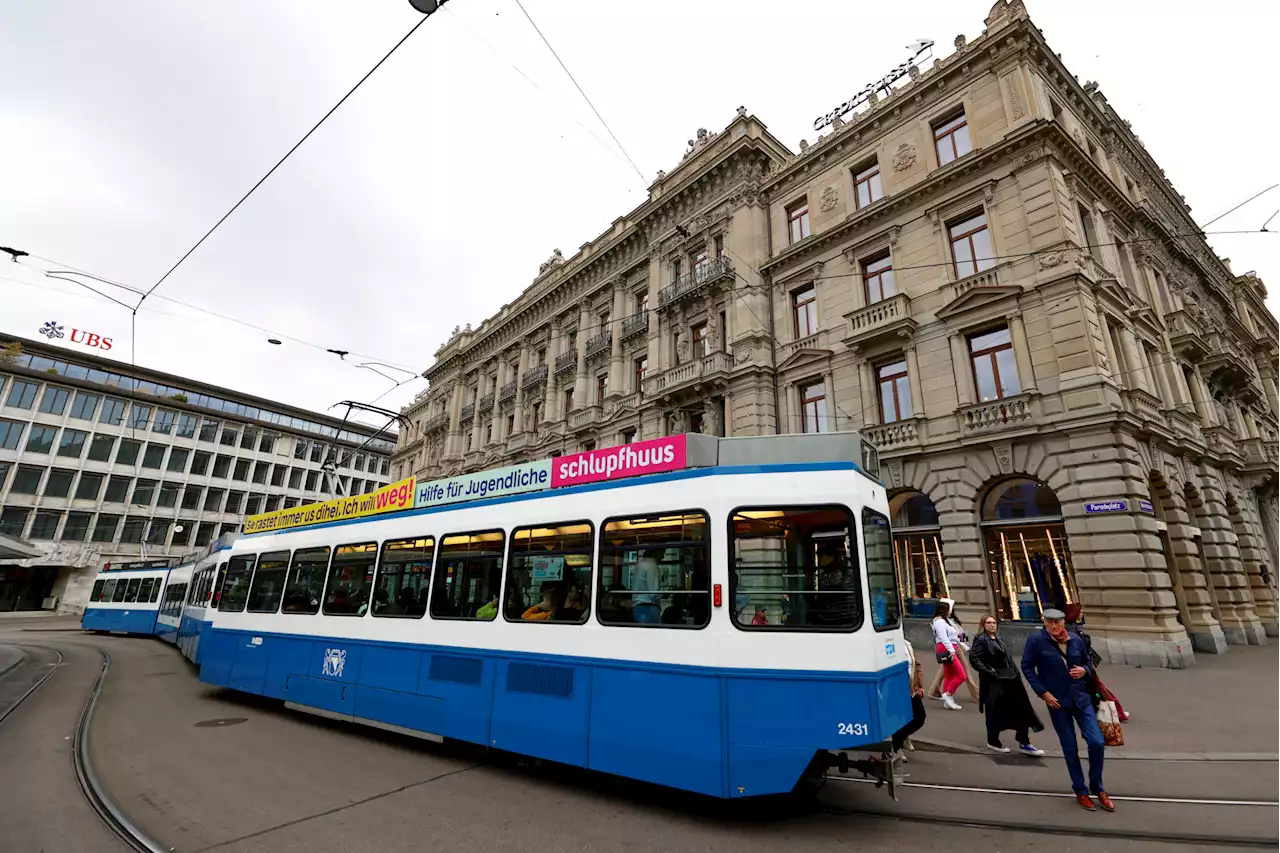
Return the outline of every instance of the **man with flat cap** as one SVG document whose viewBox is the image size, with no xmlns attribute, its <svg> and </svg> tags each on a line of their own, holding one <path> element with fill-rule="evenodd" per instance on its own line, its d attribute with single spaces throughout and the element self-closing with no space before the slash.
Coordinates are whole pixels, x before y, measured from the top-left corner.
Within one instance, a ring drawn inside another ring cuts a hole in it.
<svg viewBox="0 0 1280 853">
<path fill-rule="evenodd" d="M 1106 811 L 1114 811 L 1114 804 L 1103 788 L 1104 739 L 1097 721 L 1091 684 L 1092 664 L 1087 647 L 1079 636 L 1067 631 L 1063 611 L 1046 607 L 1043 612 L 1044 628 L 1029 637 L 1023 651 L 1021 669 L 1030 687 L 1046 703 L 1051 720 L 1060 742 L 1078 804 L 1089 812 L 1097 810 L 1090 793 Z M 1089 764 L 1089 778 L 1087 787 L 1079 758 L 1076 725 L 1087 744 Z"/>
</svg>

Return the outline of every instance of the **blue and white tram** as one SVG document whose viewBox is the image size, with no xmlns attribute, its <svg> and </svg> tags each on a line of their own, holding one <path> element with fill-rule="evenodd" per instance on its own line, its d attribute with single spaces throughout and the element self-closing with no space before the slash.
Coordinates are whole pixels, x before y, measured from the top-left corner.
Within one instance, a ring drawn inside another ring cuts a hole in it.
<svg viewBox="0 0 1280 853">
<path fill-rule="evenodd" d="M 155 628 L 161 592 L 170 571 L 168 567 L 160 565 L 139 569 L 101 571 L 95 579 L 81 622 L 82 628 L 88 630 L 141 634 L 152 634 Z"/>
<path fill-rule="evenodd" d="M 830 751 L 879 745 L 912 717 L 884 486 L 874 476 L 874 450 L 852 432 L 825 435 L 722 439 L 698 437 L 698 466 L 670 472 L 243 536 L 232 545 L 219 605 L 202 656 L 201 681 L 280 699 L 293 708 L 439 740 L 447 737 L 719 797 L 741 797 L 785 792 L 830 760 Z"/>
<path fill-rule="evenodd" d="M 195 556 L 191 579 L 177 634 L 177 642 L 185 657 L 193 663 L 200 664 L 200 644 L 212 625 L 209 615 L 217 604 L 213 599 L 214 589 L 226 567 L 227 555 L 238 534 L 225 532 Z"/>
<path fill-rule="evenodd" d="M 178 632 L 183 607 L 193 570 L 193 563 L 187 562 L 172 568 L 168 575 L 167 582 L 160 600 L 160 606 L 156 617 L 155 632 L 156 636 L 165 641 L 176 645 L 178 641 Z"/>
</svg>

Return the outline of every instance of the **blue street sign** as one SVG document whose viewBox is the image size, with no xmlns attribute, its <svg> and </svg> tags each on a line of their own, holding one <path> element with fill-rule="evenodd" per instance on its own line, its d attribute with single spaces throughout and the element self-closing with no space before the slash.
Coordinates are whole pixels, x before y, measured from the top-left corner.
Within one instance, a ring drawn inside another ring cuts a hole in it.
<svg viewBox="0 0 1280 853">
<path fill-rule="evenodd" d="M 1140 511 L 1154 514 L 1154 509 L 1151 502 L 1143 499 L 1139 499 L 1138 503 Z"/>
<path fill-rule="evenodd" d="M 1127 510 L 1128 506 L 1127 501 L 1123 500 L 1114 500 L 1110 501 L 1085 503 L 1085 513 L 1092 514 L 1110 512 L 1121 512 Z"/>
</svg>

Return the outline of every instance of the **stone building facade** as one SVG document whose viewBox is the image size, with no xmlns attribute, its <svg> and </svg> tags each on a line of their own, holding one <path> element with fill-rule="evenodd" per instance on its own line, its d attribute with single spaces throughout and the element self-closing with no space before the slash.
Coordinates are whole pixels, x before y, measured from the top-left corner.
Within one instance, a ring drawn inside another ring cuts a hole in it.
<svg viewBox="0 0 1280 853">
<path fill-rule="evenodd" d="M 1032 622 L 1044 606 L 1082 603 L 1098 647 L 1113 661 L 1179 667 L 1233 644 L 1260 643 L 1277 634 L 1277 320 L 1265 309 L 1265 285 L 1253 274 L 1236 275 L 1207 245 L 1181 196 L 1094 83 L 1078 83 L 1016 0 L 999 0 L 977 40 L 956 37 L 954 53 L 921 69 L 793 154 L 744 108 L 721 133 L 698 132 L 678 166 L 652 183 L 647 200 L 568 260 L 557 250 L 523 294 L 477 328 L 457 329 L 425 374 L 430 388 L 404 411 L 413 425 L 400 436 L 391 476 L 434 477 L 687 431 L 730 435 L 862 429 L 878 447 L 893 506 L 899 582 L 915 613 L 943 594 L 955 599 L 962 617 L 994 612 L 1007 621 Z"/>
</svg>

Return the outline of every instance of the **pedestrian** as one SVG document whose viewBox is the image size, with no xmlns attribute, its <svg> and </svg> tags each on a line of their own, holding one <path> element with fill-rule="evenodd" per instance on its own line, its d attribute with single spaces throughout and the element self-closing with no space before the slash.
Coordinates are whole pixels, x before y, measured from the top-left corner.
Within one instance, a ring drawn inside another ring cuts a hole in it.
<svg viewBox="0 0 1280 853">
<path fill-rule="evenodd" d="M 905 763 L 907 759 L 903 750 L 904 744 L 909 743 L 908 739 L 923 726 L 926 718 L 926 712 L 923 700 L 925 692 L 924 688 L 922 667 L 917 658 L 910 642 L 904 640 L 909 668 L 909 681 L 913 716 L 912 720 L 892 736 L 893 757 Z"/>
<path fill-rule="evenodd" d="M 1062 749 L 1078 804 L 1089 812 L 1096 809 L 1090 793 L 1106 811 L 1114 811 L 1115 807 L 1103 786 L 1104 739 L 1097 720 L 1090 680 L 1094 669 L 1086 645 L 1080 637 L 1066 630 L 1064 611 L 1048 608 L 1043 611 L 1044 628 L 1031 634 L 1025 645 L 1020 666 L 1031 688 L 1045 703 Z M 1089 779 L 1087 787 L 1082 771 L 1075 729 L 1077 725 L 1087 745 L 1089 764 Z"/>
<path fill-rule="evenodd" d="M 1029 731 L 1041 732 L 1044 728 L 1028 699 L 1019 670 L 998 634 L 998 623 L 995 617 L 988 615 L 981 620 L 982 633 L 974 640 L 969 658 L 979 675 L 980 685 L 979 709 L 984 712 L 987 732 L 987 746 L 996 753 L 1009 753 L 1010 749 L 1001 744 L 1000 732 L 1013 730 L 1022 755 L 1041 757 L 1045 753 L 1030 743 Z"/>
<path fill-rule="evenodd" d="M 937 659 L 944 673 L 942 685 L 941 699 L 945 707 L 952 710 L 961 710 L 961 706 L 954 701 L 954 693 L 966 680 L 966 672 L 959 658 L 959 637 L 955 628 L 948 619 L 950 607 L 946 602 L 940 600 L 936 606 L 934 615 L 931 623 L 934 635 Z"/>
<path fill-rule="evenodd" d="M 1093 649 L 1090 636 L 1078 626 L 1083 620 L 1082 605 L 1075 603 L 1065 605 L 1066 622 L 1068 631 L 1076 634 L 1084 641 L 1094 668 L 1093 685 L 1100 699 L 1115 702 L 1120 723 L 1129 722 L 1129 716 L 1114 693 L 1110 691 L 1097 675 L 1096 667 L 1101 663 L 1101 656 Z"/>
<path fill-rule="evenodd" d="M 972 700 L 977 702 L 979 697 L 978 685 L 968 658 L 969 649 L 967 636 L 963 626 L 955 612 L 953 599 L 943 598 L 938 601 L 945 603 L 948 608 L 947 619 L 955 629 L 959 640 L 957 656 L 966 672 L 966 685 Z M 935 673 L 928 689 L 927 696 L 933 699 L 940 699 L 942 683 L 945 671 L 941 666 Z"/>
</svg>

